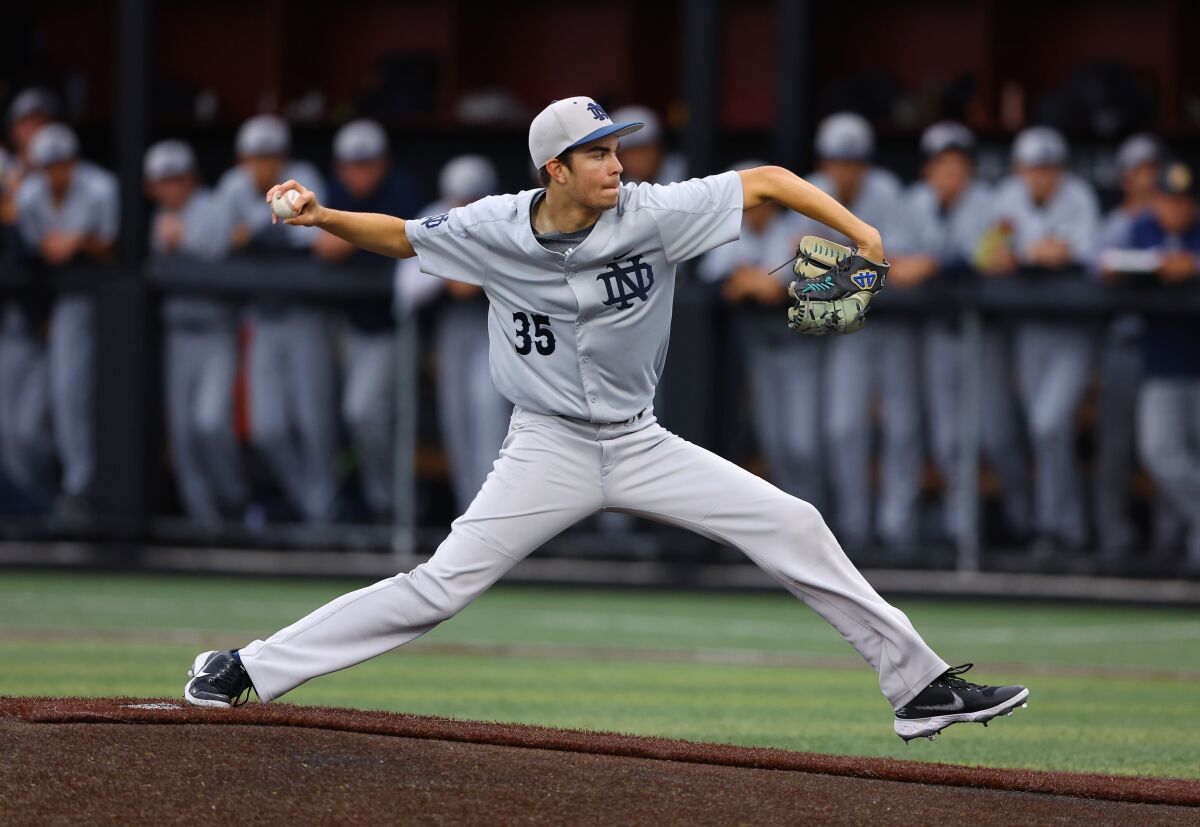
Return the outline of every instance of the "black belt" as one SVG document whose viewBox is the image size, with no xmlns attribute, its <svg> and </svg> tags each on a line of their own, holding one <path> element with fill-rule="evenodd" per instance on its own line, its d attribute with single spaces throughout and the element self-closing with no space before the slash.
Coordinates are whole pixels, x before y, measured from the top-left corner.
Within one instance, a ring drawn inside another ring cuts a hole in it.
<svg viewBox="0 0 1200 827">
<path fill-rule="evenodd" d="M 592 421 L 564 415 L 559 415 L 561 418 L 584 425 L 600 425 L 604 426 L 621 425 L 627 425 L 632 424 L 640 420 L 647 411 L 648 407 L 643 409 L 636 414 L 624 421 L 610 422 L 605 423 Z"/>
</svg>

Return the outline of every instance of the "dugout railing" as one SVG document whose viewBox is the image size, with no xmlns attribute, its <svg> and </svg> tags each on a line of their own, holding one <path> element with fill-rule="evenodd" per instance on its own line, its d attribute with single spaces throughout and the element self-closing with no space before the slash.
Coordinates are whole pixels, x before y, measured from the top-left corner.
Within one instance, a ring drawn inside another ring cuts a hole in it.
<svg viewBox="0 0 1200 827">
<path fill-rule="evenodd" d="M 77 268 L 48 282 L 43 274 L 6 265 L 0 284 L 5 302 L 30 296 L 31 285 L 53 283 L 87 284 L 97 307 L 95 422 L 98 430 L 95 514 L 87 519 L 62 520 L 53 516 L 9 514 L 0 533 L 4 538 L 43 541 L 69 538 L 116 542 L 127 547 L 161 544 L 222 547 L 370 549 L 403 555 L 431 551 L 446 525 L 417 525 L 417 408 L 423 404 L 418 381 L 418 361 L 427 355 L 414 319 L 394 327 L 398 375 L 394 524 L 389 527 L 270 525 L 252 535 L 239 525 L 215 532 L 162 512 L 157 489 L 165 478 L 160 308 L 165 295 L 213 295 L 241 303 L 278 297 L 307 300 L 330 308 L 361 302 L 392 302 L 393 278 L 390 265 L 372 272 L 348 271 L 306 258 L 269 258 L 246 256 L 213 263 L 163 259 L 148 261 L 140 273 L 114 268 Z M 878 296 L 871 316 L 944 314 L 959 321 L 968 364 L 977 358 L 985 325 L 1036 316 L 1100 320 L 1131 312 L 1200 318 L 1200 285 L 1164 287 L 1134 278 L 1119 286 L 1102 286 L 1084 273 L 1025 272 L 1002 278 L 984 278 L 967 273 L 949 274 L 914 290 L 886 290 Z M 691 283 L 677 291 L 675 321 L 662 401 L 668 426 L 687 438 L 720 450 L 725 420 L 734 415 L 728 372 L 714 370 L 728 346 L 727 314 L 711 288 Z M 618 558 L 632 547 L 635 559 L 654 560 L 693 548 L 679 534 L 641 531 L 592 531 L 585 528 L 555 545 L 558 555 L 595 558 L 619 548 Z M 971 485 L 957 492 L 954 504 L 965 528 L 950 556 L 932 556 L 924 565 L 946 565 L 969 571 L 979 568 L 981 549 L 980 488 Z M 980 373 L 965 370 L 959 412 L 961 478 L 975 479 L 979 467 Z"/>
</svg>

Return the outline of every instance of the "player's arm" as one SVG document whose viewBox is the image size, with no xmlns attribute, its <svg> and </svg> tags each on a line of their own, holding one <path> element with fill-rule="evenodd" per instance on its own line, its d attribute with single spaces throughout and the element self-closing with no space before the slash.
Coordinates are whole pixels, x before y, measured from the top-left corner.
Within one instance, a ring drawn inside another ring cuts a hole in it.
<svg viewBox="0 0 1200 827">
<path fill-rule="evenodd" d="M 882 262 L 884 257 L 881 235 L 878 230 L 859 219 L 835 199 L 802 178 L 783 168 L 776 166 L 766 166 L 740 171 L 743 190 L 743 209 L 748 210 L 767 201 L 772 201 L 821 223 L 843 234 L 857 245 L 861 254 L 871 261 Z"/>
<path fill-rule="evenodd" d="M 295 181 L 291 180 L 273 187 L 265 194 L 268 206 L 277 192 L 296 190 L 301 194 L 291 207 L 298 213 L 295 217 L 283 219 L 285 224 L 317 227 L 358 247 L 382 255 L 397 258 L 409 258 L 416 254 L 407 236 L 404 219 L 381 214 L 353 212 L 329 209 L 319 204 L 314 193 Z M 272 223 L 279 220 L 272 212 Z"/>
</svg>

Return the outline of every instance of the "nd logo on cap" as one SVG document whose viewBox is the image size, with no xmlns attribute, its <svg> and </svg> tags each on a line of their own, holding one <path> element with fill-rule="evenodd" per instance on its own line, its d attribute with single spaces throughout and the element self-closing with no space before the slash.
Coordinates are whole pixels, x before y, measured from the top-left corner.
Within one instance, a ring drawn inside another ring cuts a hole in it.
<svg viewBox="0 0 1200 827">
<path fill-rule="evenodd" d="M 642 128 L 643 124 L 635 121 L 615 125 L 604 108 L 589 97 L 581 96 L 554 101 L 533 119 L 529 132 L 529 147 L 532 163 L 539 169 L 566 151 L 602 138 L 629 134 Z"/>
</svg>

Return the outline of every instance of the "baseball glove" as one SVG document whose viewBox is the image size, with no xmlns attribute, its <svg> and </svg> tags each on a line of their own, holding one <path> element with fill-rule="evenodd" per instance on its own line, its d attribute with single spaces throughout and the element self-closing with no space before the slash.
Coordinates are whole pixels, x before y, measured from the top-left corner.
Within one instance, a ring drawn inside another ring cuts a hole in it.
<svg viewBox="0 0 1200 827">
<path fill-rule="evenodd" d="M 792 271 L 799 277 L 789 285 L 789 294 L 795 302 L 788 310 L 789 327 L 807 335 L 846 334 L 862 329 L 873 294 L 884 286 L 889 265 L 872 262 L 848 247 L 814 236 L 805 236 L 799 244 Z"/>
</svg>

